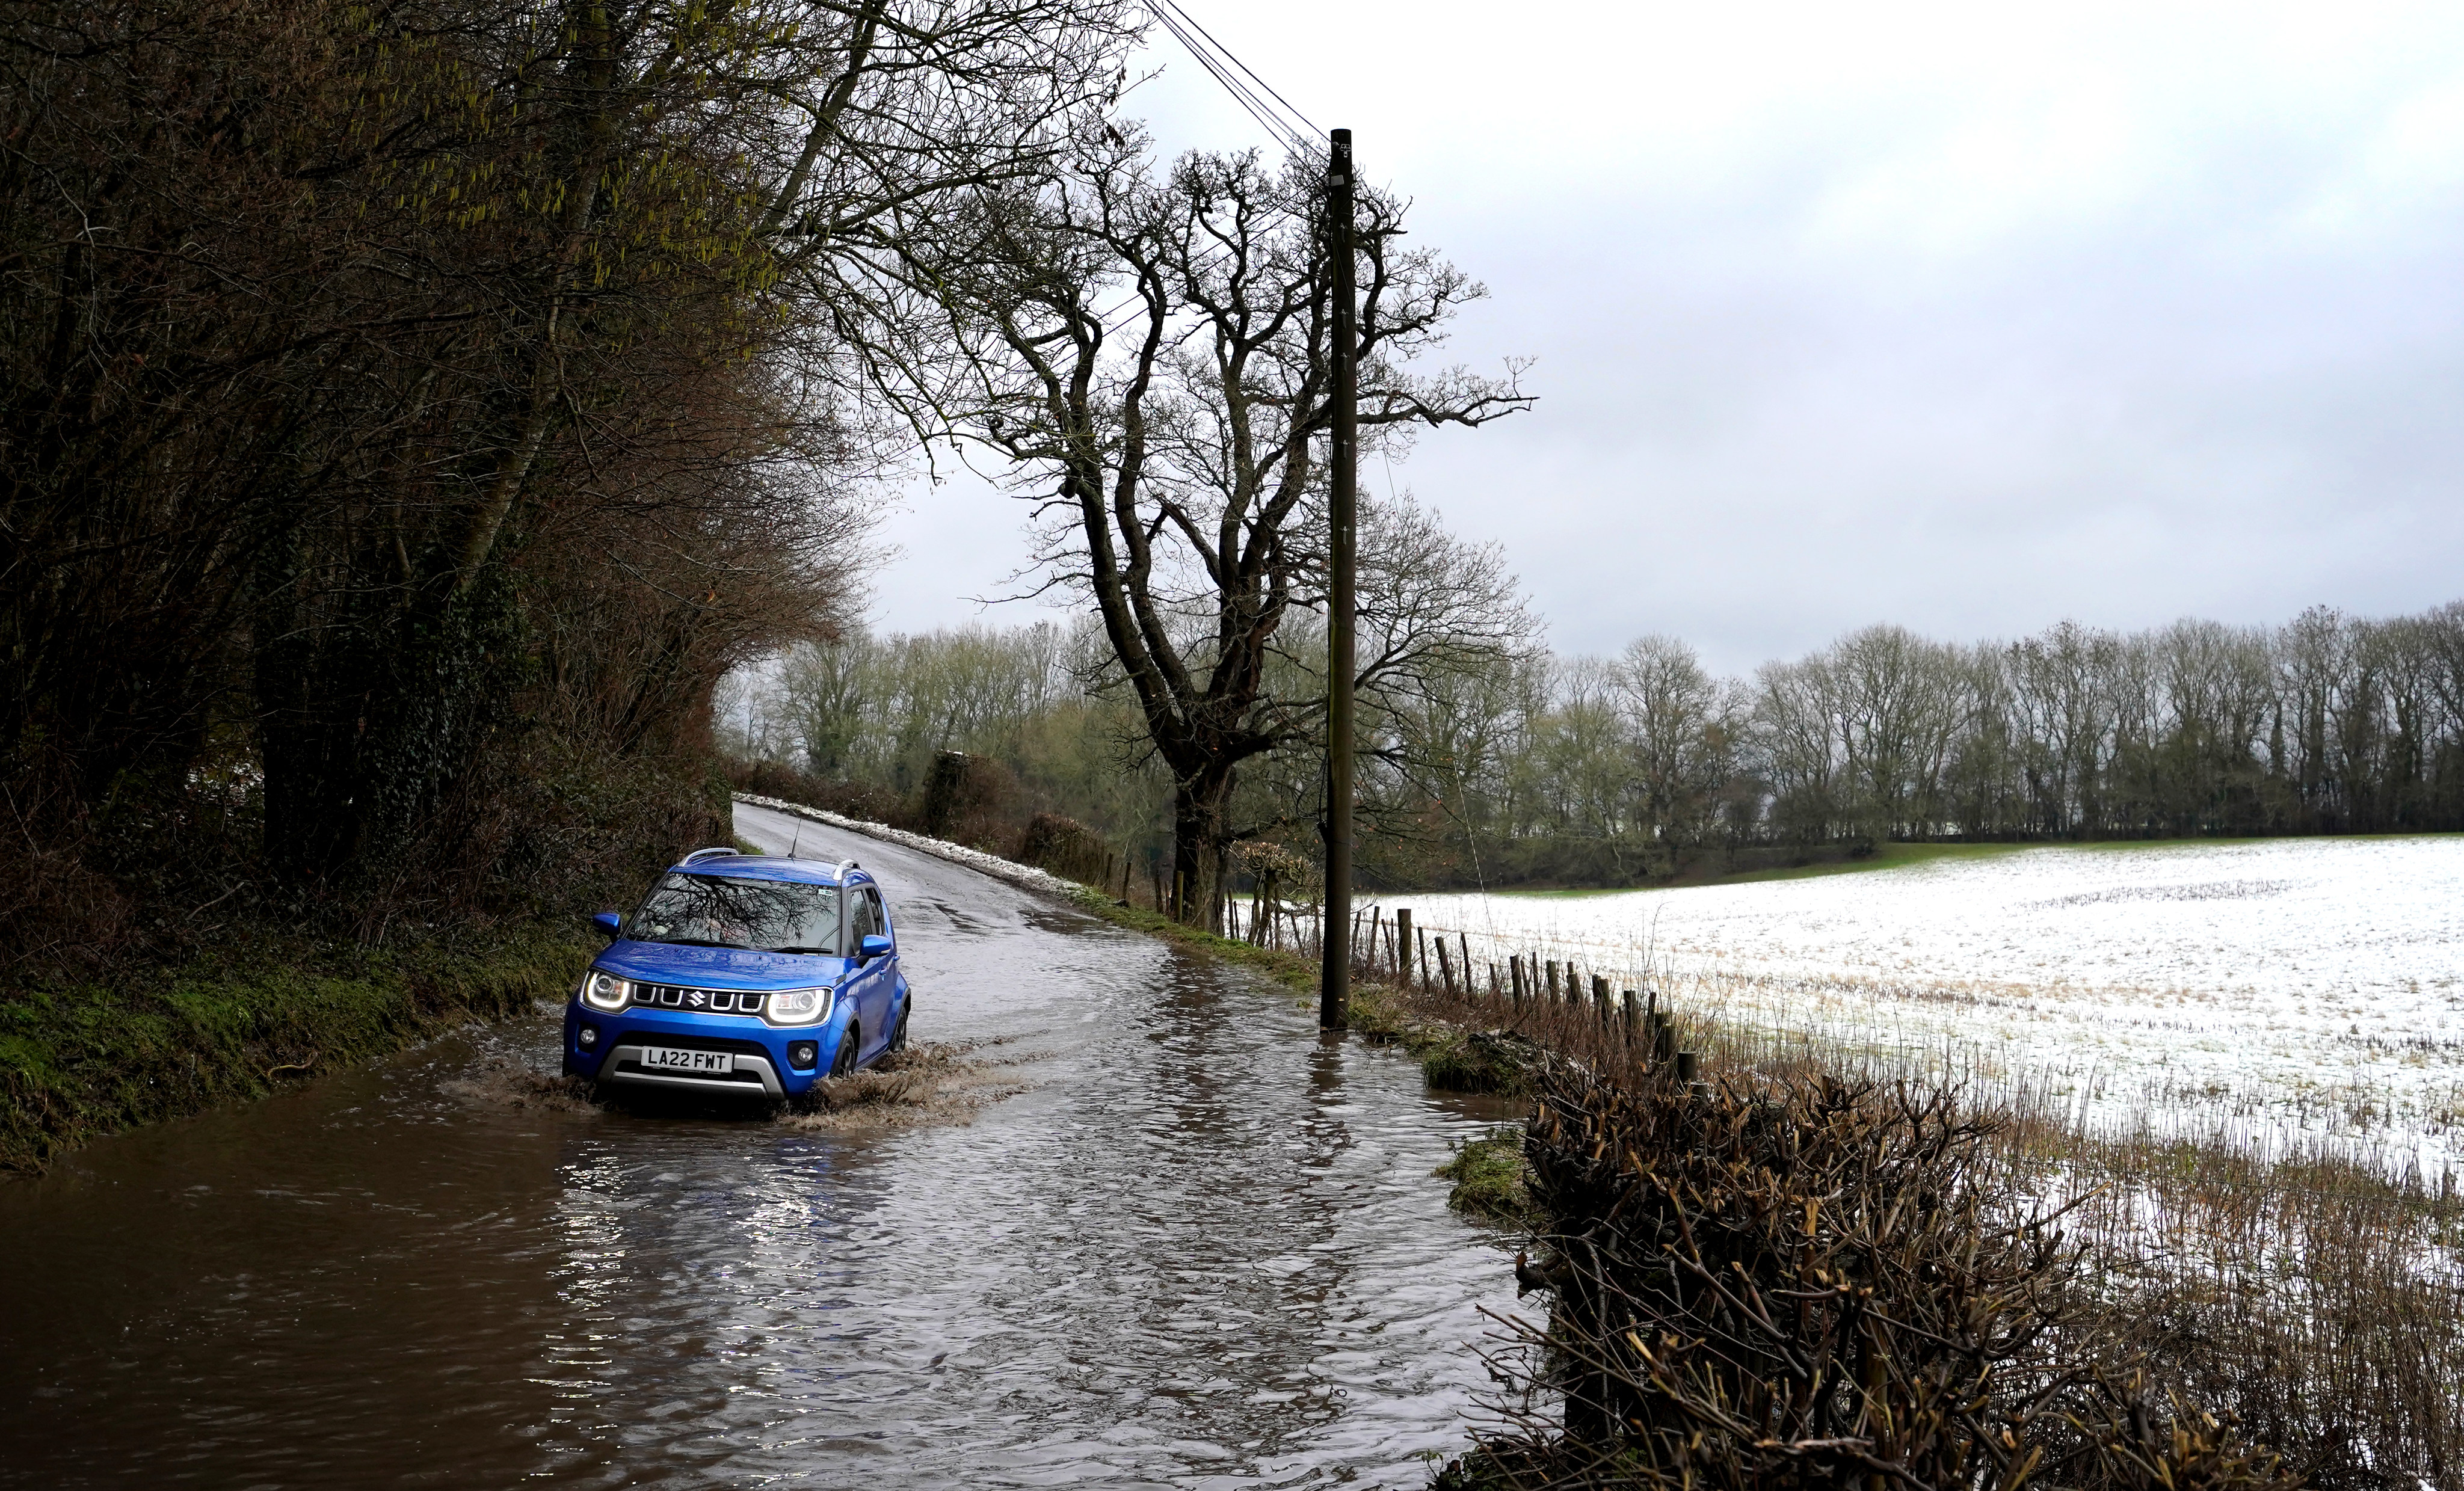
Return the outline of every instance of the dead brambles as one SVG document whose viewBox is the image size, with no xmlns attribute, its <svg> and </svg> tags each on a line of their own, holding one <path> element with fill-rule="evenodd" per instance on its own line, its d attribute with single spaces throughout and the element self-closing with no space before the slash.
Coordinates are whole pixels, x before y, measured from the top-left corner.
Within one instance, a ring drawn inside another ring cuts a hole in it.
<svg viewBox="0 0 2464 1491">
<path fill-rule="evenodd" d="M 1525 1146 L 1532 1205 L 1545 1221 L 1538 1253 L 1516 1261 L 1522 1287 L 1550 1296 L 1550 1320 L 1495 1363 L 1512 1390 L 1502 1422 L 1438 1478 L 1444 1487 L 1894 1488 L 1898 1491 L 2015 1491 L 2022 1486 L 2263 1488 L 2294 1484 L 2272 1456 L 2240 1440 L 2230 1426 L 2163 1392 L 2118 1338 L 2055 1214 L 2010 1205 L 1987 1146 L 1993 1129 L 1947 1092 L 1795 1077 L 1614 1085 L 1569 1063 L 1547 1068 Z"/>
</svg>

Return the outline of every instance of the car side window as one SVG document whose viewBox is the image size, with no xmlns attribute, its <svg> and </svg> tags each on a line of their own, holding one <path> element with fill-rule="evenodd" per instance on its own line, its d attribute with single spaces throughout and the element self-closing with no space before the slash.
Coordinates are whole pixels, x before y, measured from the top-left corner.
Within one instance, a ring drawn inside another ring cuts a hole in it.
<svg viewBox="0 0 2464 1491">
<path fill-rule="evenodd" d="M 868 887 L 863 896 L 867 904 L 867 912 L 871 928 L 876 934 L 889 935 L 890 928 L 885 909 L 876 890 Z"/>
<path fill-rule="evenodd" d="M 852 935 L 850 941 L 850 953 L 860 947 L 863 938 L 880 932 L 880 921 L 877 900 L 869 889 L 859 889 L 854 896 Z"/>
</svg>

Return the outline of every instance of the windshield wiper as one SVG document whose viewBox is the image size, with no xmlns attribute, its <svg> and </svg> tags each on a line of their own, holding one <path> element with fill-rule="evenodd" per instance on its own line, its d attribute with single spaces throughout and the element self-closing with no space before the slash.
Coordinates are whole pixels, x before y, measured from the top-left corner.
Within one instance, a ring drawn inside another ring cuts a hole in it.
<svg viewBox="0 0 2464 1491">
<path fill-rule="evenodd" d="M 787 946 L 768 950 L 777 954 L 836 955 L 836 951 L 833 947 L 824 946 L 816 947 Z"/>
<path fill-rule="evenodd" d="M 644 939 L 668 945 L 730 949 L 745 951 L 753 951 L 747 945 L 729 942 L 692 938 L 653 938 Z"/>
</svg>

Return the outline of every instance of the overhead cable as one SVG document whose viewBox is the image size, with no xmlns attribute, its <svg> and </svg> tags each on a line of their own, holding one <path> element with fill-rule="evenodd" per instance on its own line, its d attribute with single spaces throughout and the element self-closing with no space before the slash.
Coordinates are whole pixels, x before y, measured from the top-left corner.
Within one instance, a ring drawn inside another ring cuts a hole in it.
<svg viewBox="0 0 2464 1491">
<path fill-rule="evenodd" d="M 1184 49 L 1278 143 L 1303 159 L 1321 149 L 1323 132 L 1257 73 L 1208 32 L 1175 0 L 1153 0 L 1153 13 Z M 1142 296 L 1135 294 L 1096 316 L 1106 337 L 1127 325 L 1143 307 Z M 1200 256 L 1196 269 L 1214 268 L 1231 257 L 1231 249 L 1220 248 Z"/>
<path fill-rule="evenodd" d="M 1154 0 L 1155 17 L 1250 116 L 1280 143 L 1304 155 L 1316 148 L 1316 127 L 1177 5 L 1174 0 Z M 1235 71 L 1258 81 L 1255 90 L 1242 81 Z"/>
<path fill-rule="evenodd" d="M 1169 11 L 1205 40 L 1274 99 L 1291 119 L 1301 125 L 1306 138 L 1313 143 L 1325 133 L 1260 76 L 1209 33 L 1174 0 L 1155 0 L 1159 9 Z"/>
</svg>

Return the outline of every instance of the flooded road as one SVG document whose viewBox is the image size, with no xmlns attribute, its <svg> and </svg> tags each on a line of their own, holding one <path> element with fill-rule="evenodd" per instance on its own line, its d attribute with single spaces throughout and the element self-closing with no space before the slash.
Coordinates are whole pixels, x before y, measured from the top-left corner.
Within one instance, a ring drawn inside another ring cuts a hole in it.
<svg viewBox="0 0 2464 1491">
<path fill-rule="evenodd" d="M 0 1187 L 0 1485 L 1423 1485 L 1430 1453 L 1459 1446 L 1487 1307 L 1512 1307 L 1511 1271 L 1493 1239 L 1450 1216 L 1430 1168 L 1495 1115 L 1425 1094 L 1416 1066 L 1390 1054 L 1319 1037 L 1300 1001 L 934 858 L 742 806 L 738 832 L 767 846 L 860 860 L 889 887 L 916 998 L 914 1039 L 959 1047 L 960 1076 L 933 1104 L 810 1125 L 627 1113 L 542 1099 L 520 1069 L 556 1063 L 552 1017 L 448 1040 L 379 1067 L 320 1080 L 268 1101 L 94 1145 L 41 1181 Z"/>
</svg>

